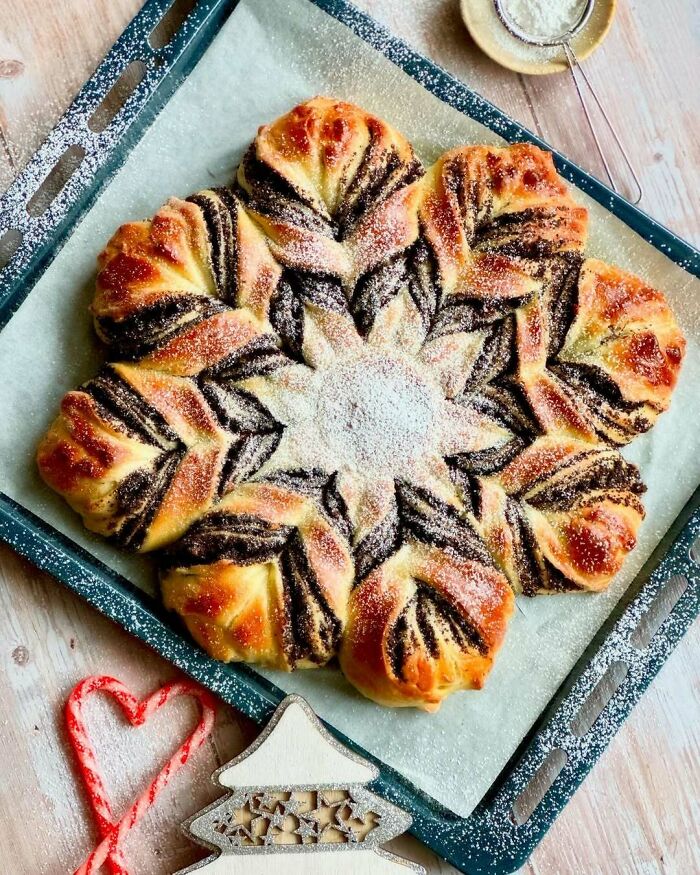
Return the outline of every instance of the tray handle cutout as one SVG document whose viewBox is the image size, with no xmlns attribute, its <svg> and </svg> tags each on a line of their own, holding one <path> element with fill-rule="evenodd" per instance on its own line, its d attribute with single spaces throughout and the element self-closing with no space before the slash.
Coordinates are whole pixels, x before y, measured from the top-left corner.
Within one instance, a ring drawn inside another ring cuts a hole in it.
<svg viewBox="0 0 700 875">
<path fill-rule="evenodd" d="M 577 736 L 582 737 L 590 730 L 627 676 L 629 670 L 627 663 L 621 660 L 616 660 L 610 664 L 604 673 L 570 722 L 571 731 Z"/>
<path fill-rule="evenodd" d="M 157 51 L 166 47 L 172 40 L 196 5 L 197 0 L 175 0 L 168 8 L 150 33 L 148 40 L 151 47 Z"/>
<path fill-rule="evenodd" d="M 663 623 L 669 616 L 688 586 L 688 581 L 685 576 L 677 574 L 670 577 L 662 587 L 640 618 L 638 623 L 630 636 L 630 642 L 636 649 L 642 650 L 646 648 Z M 691 555 L 698 543 L 697 540 L 691 549 Z"/>
<path fill-rule="evenodd" d="M 27 212 L 33 219 L 41 216 L 49 207 L 81 164 L 87 153 L 82 146 L 73 144 L 64 151 L 26 205 Z"/>
<path fill-rule="evenodd" d="M 511 810 L 512 819 L 517 826 L 521 826 L 527 822 L 541 802 L 566 764 L 568 758 L 566 752 L 560 748 L 555 748 L 549 752 L 528 783 L 514 801 Z"/>
<path fill-rule="evenodd" d="M 90 130 L 99 134 L 106 129 L 124 106 L 128 99 L 143 79 L 146 73 L 146 65 L 142 60 L 136 59 L 127 65 L 105 96 L 88 119 L 87 124 Z"/>
<path fill-rule="evenodd" d="M 4 269 L 10 262 L 21 243 L 24 235 L 17 228 L 10 228 L 0 235 L 0 270 Z"/>
<path fill-rule="evenodd" d="M 700 537 L 698 537 L 691 546 L 689 550 L 689 557 L 693 563 L 700 566 Z"/>
</svg>

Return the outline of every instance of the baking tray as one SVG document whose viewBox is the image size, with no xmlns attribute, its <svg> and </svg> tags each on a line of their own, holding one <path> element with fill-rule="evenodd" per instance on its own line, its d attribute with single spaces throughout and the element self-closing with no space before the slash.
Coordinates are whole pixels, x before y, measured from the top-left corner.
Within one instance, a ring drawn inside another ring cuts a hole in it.
<svg viewBox="0 0 700 875">
<path fill-rule="evenodd" d="M 575 791 L 700 610 L 697 539 L 700 533 L 700 498 L 696 493 L 494 784 L 469 817 L 458 818 L 334 728 L 328 727 L 347 745 L 378 765 L 381 774 L 372 789 L 410 811 L 414 818 L 412 833 L 465 873 L 509 873 L 522 865 Z M 204 52 L 236 4 L 233 0 L 200 2 L 148 0 L 42 146 L 0 201 L 0 327 L 4 326 L 158 112 Z M 0 537 L 39 567 L 51 573 L 100 610 L 254 720 L 265 722 L 285 693 L 245 665 L 223 665 L 211 659 L 178 632 L 159 603 L 4 494 L 0 494 Z M 344 0 L 308 0 L 352 30 L 443 101 L 512 141 L 542 142 L 476 94 L 406 46 Z M 689 273 L 700 277 L 700 253 L 555 152 L 558 170 Z"/>
</svg>

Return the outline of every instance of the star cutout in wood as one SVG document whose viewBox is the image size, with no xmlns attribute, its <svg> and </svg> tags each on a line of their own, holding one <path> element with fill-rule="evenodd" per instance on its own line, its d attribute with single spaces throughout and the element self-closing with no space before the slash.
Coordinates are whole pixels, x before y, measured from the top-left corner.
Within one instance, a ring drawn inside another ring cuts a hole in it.
<svg viewBox="0 0 700 875">
<path fill-rule="evenodd" d="M 318 821 L 312 819 L 308 820 L 301 816 L 299 818 L 299 826 L 294 832 L 295 834 L 300 836 L 303 843 L 317 842 L 319 840 L 322 830 Z"/>
</svg>

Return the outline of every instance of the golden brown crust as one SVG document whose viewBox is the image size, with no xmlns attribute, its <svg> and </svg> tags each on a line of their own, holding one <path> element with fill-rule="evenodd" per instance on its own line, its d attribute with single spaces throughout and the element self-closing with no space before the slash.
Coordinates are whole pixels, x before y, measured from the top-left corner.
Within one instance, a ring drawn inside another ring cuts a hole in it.
<svg viewBox="0 0 700 875">
<path fill-rule="evenodd" d="M 150 552 L 178 538 L 218 497 L 219 484 L 231 437 L 220 427 L 200 391 L 191 381 L 128 365 L 107 366 L 95 380 L 86 384 L 85 391 L 70 392 L 62 399 L 61 412 L 38 447 L 37 460 L 42 477 L 80 513 L 87 528 L 113 538 L 132 549 Z"/>
<path fill-rule="evenodd" d="M 238 180 L 243 190 L 256 201 L 256 206 L 272 208 L 272 204 L 262 204 L 260 170 L 266 169 L 265 183 L 275 186 L 271 175 L 284 182 L 300 202 L 328 221 L 335 221 L 346 229 L 371 207 L 409 180 L 417 172 L 419 165 L 409 141 L 383 120 L 352 104 L 324 97 L 316 97 L 296 107 L 272 123 L 260 128 L 249 158 L 238 169 Z M 292 227 L 292 223 L 283 222 L 283 226 Z"/>
<path fill-rule="evenodd" d="M 111 535 L 116 527 L 113 509 L 115 484 L 144 465 L 151 465 L 158 454 L 158 450 L 126 436 L 110 422 L 100 416 L 94 398 L 80 391 L 66 393 L 61 403 L 61 412 L 38 447 L 37 460 L 41 474 L 48 485 L 65 497 L 73 508 L 81 514 L 87 527 L 106 535 Z"/>
<path fill-rule="evenodd" d="M 277 286 L 281 272 L 261 234 L 232 193 L 205 191 L 186 201 L 173 198 L 149 221 L 123 224 L 100 255 L 96 292 L 91 307 L 98 335 L 121 357 L 140 360 L 143 366 L 180 375 L 197 375 L 270 330 L 267 315 L 269 300 Z"/>
<path fill-rule="evenodd" d="M 420 166 L 409 143 L 387 123 L 354 105 L 324 97 L 317 97 L 296 107 L 273 123 L 260 128 L 254 144 L 239 167 L 237 181 L 246 196 L 247 209 L 268 238 L 272 252 L 279 263 L 292 270 L 309 271 L 347 281 L 353 273 L 353 253 L 343 242 L 365 212 L 420 173 Z"/>
<path fill-rule="evenodd" d="M 225 661 L 250 661 L 285 670 L 323 665 L 335 655 L 345 626 L 348 599 L 353 578 L 353 565 L 348 543 L 313 501 L 279 484 L 262 482 L 244 484 L 225 498 L 210 515 L 203 517 L 172 551 L 168 561 L 171 566 L 161 577 L 164 604 L 182 615 L 194 637 L 212 654 Z"/>
<path fill-rule="evenodd" d="M 346 676 L 363 694 L 383 705 L 421 708 L 428 711 L 437 710 L 443 698 L 459 689 L 481 688 L 504 637 L 507 624 L 514 609 L 514 599 L 505 577 L 493 567 L 471 560 L 466 560 L 446 551 L 417 544 L 405 546 L 365 578 L 353 591 L 350 601 L 348 626 L 340 654 L 340 663 Z"/>
<path fill-rule="evenodd" d="M 552 337 L 556 330 L 547 299 L 535 298 L 517 313 L 518 376 L 533 411 L 546 432 L 566 433 L 582 439 L 622 445 L 651 427 L 658 415 L 668 407 L 685 351 L 685 340 L 663 295 L 634 275 L 594 259 L 586 259 L 578 272 L 574 315 L 559 346 L 553 345 Z"/>
<path fill-rule="evenodd" d="M 538 259 L 582 249 L 587 235 L 587 210 L 574 202 L 555 170 L 550 154 L 527 143 L 506 147 L 476 146 L 461 147 L 445 154 L 430 168 L 422 179 L 399 191 L 367 216 L 355 235 L 362 269 L 366 271 L 409 246 L 422 234 L 428 240 L 439 265 L 442 294 L 486 297 L 493 295 L 515 297 L 541 284 L 533 280 L 528 287 L 523 289 L 521 277 L 533 274 L 522 258 Z"/>
<path fill-rule="evenodd" d="M 173 198 L 150 221 L 132 222 L 121 226 L 100 255 L 96 292 L 91 309 L 96 317 L 109 317 L 118 320 L 132 314 L 134 310 L 153 304 L 165 295 L 188 294 L 213 297 L 215 293 L 214 279 L 209 263 L 207 230 L 200 210 L 193 204 Z M 99 321 L 96 328 L 100 334 Z"/>
<path fill-rule="evenodd" d="M 637 531 L 644 517 L 644 510 L 639 497 L 644 491 L 637 469 L 626 461 L 614 450 L 567 438 L 543 437 L 535 441 L 497 475 L 480 479 L 479 487 L 480 506 L 479 529 L 498 564 L 506 573 L 515 590 L 530 595 L 540 592 L 555 592 L 569 589 L 600 590 L 606 588 L 636 543 Z"/>
</svg>

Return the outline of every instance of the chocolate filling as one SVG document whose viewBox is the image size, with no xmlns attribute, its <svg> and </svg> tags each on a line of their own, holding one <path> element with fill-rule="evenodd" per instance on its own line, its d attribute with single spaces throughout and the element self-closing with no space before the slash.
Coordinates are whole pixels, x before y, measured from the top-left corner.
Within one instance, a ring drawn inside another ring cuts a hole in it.
<svg viewBox="0 0 700 875">
<path fill-rule="evenodd" d="M 484 655 L 488 648 L 477 627 L 467 618 L 446 598 L 427 584 L 416 580 L 414 593 L 395 621 L 387 640 L 387 653 L 394 676 L 405 681 L 406 662 L 415 651 L 422 649 L 434 660 L 439 659 L 442 649 L 449 644 L 449 638 L 461 651 L 476 651 Z"/>
<path fill-rule="evenodd" d="M 350 308 L 359 332 L 364 338 L 368 335 L 379 312 L 388 303 L 408 285 L 408 273 L 405 255 L 402 254 L 379 266 L 374 270 L 362 276 L 356 284 L 350 303 Z"/>
<path fill-rule="evenodd" d="M 409 184 L 422 176 L 424 171 L 419 161 L 414 157 L 407 163 L 399 155 L 395 146 L 391 145 L 388 149 L 382 146 L 372 128 L 369 129 L 370 141 L 353 179 L 346 188 L 344 197 L 337 210 L 335 217 L 338 224 L 338 238 L 342 240 L 349 235 L 360 219 L 370 208 L 374 208 L 399 188 Z"/>
<path fill-rule="evenodd" d="M 539 425 L 531 413 L 527 399 L 519 384 L 513 379 L 507 377 L 486 386 L 478 393 L 460 400 L 481 413 L 493 419 L 502 426 L 508 429 L 518 436 L 532 440 L 542 432 Z"/>
<path fill-rule="evenodd" d="M 580 454 L 558 470 L 549 483 L 528 488 L 523 495 L 526 502 L 537 509 L 559 511 L 568 510 L 580 502 L 582 496 L 593 491 L 604 490 L 614 490 L 627 491 L 637 495 L 643 494 L 646 488 L 642 482 L 637 467 L 611 452 L 594 451 Z"/>
<path fill-rule="evenodd" d="M 276 472 L 265 478 L 267 482 L 275 483 L 294 492 L 310 498 L 323 513 L 336 530 L 350 543 L 352 536 L 352 525 L 347 506 L 338 488 L 338 473 L 329 474 L 321 470 L 314 470 L 293 470 Z"/>
<path fill-rule="evenodd" d="M 155 303 L 137 310 L 134 314 L 119 320 L 103 316 L 96 319 L 99 335 L 125 360 L 132 361 L 145 357 L 166 344 L 184 331 L 189 329 L 203 320 L 225 311 L 224 307 L 216 301 L 206 296 L 190 294 L 166 295 Z"/>
<path fill-rule="evenodd" d="M 286 222 L 305 229 L 331 237 L 337 237 L 337 230 L 334 223 L 328 221 L 328 217 L 319 213 L 316 205 L 302 189 L 298 189 L 274 169 L 257 158 L 254 143 L 245 154 L 242 165 L 246 188 L 237 187 L 237 193 L 247 204 L 250 209 L 274 220 Z"/>
<path fill-rule="evenodd" d="M 302 355 L 304 320 L 304 309 L 302 300 L 295 292 L 292 286 L 283 276 L 272 295 L 270 299 L 269 310 L 269 318 L 272 325 L 279 336 L 287 352 L 298 361 L 302 361 Z"/>
<path fill-rule="evenodd" d="M 140 469 L 133 472 L 123 479 L 116 490 L 117 514 L 126 517 L 113 536 L 113 540 L 122 547 L 135 551 L 140 549 L 144 542 L 149 528 L 169 489 L 173 478 L 184 456 L 184 449 L 160 456 L 151 469 Z"/>
<path fill-rule="evenodd" d="M 451 192 L 458 208 L 462 226 L 470 248 L 476 245 L 481 228 L 487 227 L 493 214 L 493 196 L 489 187 L 480 183 L 473 175 L 473 171 L 463 153 L 445 163 L 442 170 L 442 178 L 446 189 Z"/>
<path fill-rule="evenodd" d="M 546 273 L 548 273 L 543 291 L 549 307 L 548 357 L 553 357 L 561 350 L 567 334 L 576 317 L 578 310 L 578 287 L 583 258 L 579 253 L 567 253 L 550 260 Z"/>
<path fill-rule="evenodd" d="M 280 429 L 268 432 L 243 434 L 234 440 L 229 450 L 221 472 L 218 491 L 220 497 L 230 492 L 233 487 L 254 475 L 273 454 L 279 445 L 282 437 L 282 427 Z"/>
<path fill-rule="evenodd" d="M 237 257 L 236 208 L 235 199 L 231 193 L 224 189 L 218 189 L 213 191 L 201 192 L 190 197 L 188 201 L 199 207 L 202 212 L 209 235 L 211 263 L 219 297 L 228 303 L 235 305 L 237 298 Z"/>
<path fill-rule="evenodd" d="M 359 541 L 354 550 L 354 559 L 356 572 L 355 581 L 356 585 L 391 556 L 401 546 L 401 534 L 398 513 L 394 504 L 390 511 Z"/>
<path fill-rule="evenodd" d="M 233 514 L 222 510 L 211 513 L 194 523 L 182 539 L 161 554 L 167 567 L 185 567 L 216 562 L 222 560 L 229 560 L 237 564 L 254 564 L 269 561 L 282 550 L 294 530 L 291 526 L 271 523 L 249 514 Z"/>
<path fill-rule="evenodd" d="M 555 207 L 537 207 L 503 214 L 480 223 L 475 233 L 472 248 L 482 250 L 497 250 L 503 255 L 533 259 L 538 259 L 554 254 L 560 246 L 560 242 L 556 238 L 542 238 L 542 231 L 560 228 L 566 224 L 568 210 L 562 210 Z"/>
<path fill-rule="evenodd" d="M 379 312 L 396 296 L 406 288 L 420 314 L 426 331 L 430 329 L 435 315 L 439 293 L 437 283 L 438 274 L 437 263 L 427 242 L 421 238 L 406 251 L 397 255 L 361 277 L 355 285 L 350 304 L 350 308 L 360 335 L 367 337 Z"/>
<path fill-rule="evenodd" d="M 200 387 L 202 392 L 222 427 L 234 432 L 245 432 L 260 433 L 280 431 L 283 425 L 277 421 L 261 401 L 254 394 L 237 387 L 208 378 L 201 381 Z"/>
<path fill-rule="evenodd" d="M 427 544 L 451 549 L 463 557 L 493 567 L 493 562 L 484 543 L 465 518 L 454 508 L 441 500 L 427 490 L 405 483 L 396 482 L 396 493 L 402 540 L 412 537 Z"/>
<path fill-rule="evenodd" d="M 158 447 L 166 451 L 171 451 L 182 446 L 179 437 L 167 423 L 159 411 L 142 398 L 131 386 L 114 371 L 110 365 L 105 365 L 97 376 L 83 385 L 82 390 L 91 395 L 99 407 L 101 416 L 116 428 L 129 436 L 147 444 Z"/>
<path fill-rule="evenodd" d="M 286 268 L 270 300 L 269 315 L 270 321 L 277 332 L 290 355 L 297 360 L 301 360 L 302 354 L 304 323 L 304 302 L 325 310 L 342 314 L 348 313 L 348 305 L 340 281 L 333 277 L 325 275 L 313 275 Z"/>
<path fill-rule="evenodd" d="M 445 459 L 445 461 L 448 466 L 450 477 L 452 481 L 458 489 L 461 498 L 467 510 L 474 514 L 477 519 L 480 519 L 482 510 L 481 483 L 477 477 L 462 469 L 456 461 L 454 457 Z"/>
<path fill-rule="evenodd" d="M 293 361 L 286 356 L 278 347 L 276 338 L 270 334 L 266 334 L 257 337 L 233 352 L 210 369 L 201 375 L 205 378 L 211 376 L 221 382 L 227 381 L 234 382 L 256 376 L 266 376 L 281 368 L 292 365 Z"/>
<path fill-rule="evenodd" d="M 474 475 L 487 475 L 503 469 L 508 464 L 525 448 L 526 442 L 521 438 L 516 436 L 511 440 L 497 447 L 488 448 L 478 451 L 467 452 L 449 457 L 445 460 L 449 466 L 454 467 Z"/>
<path fill-rule="evenodd" d="M 303 542 L 298 532 L 294 531 L 279 557 L 281 573 L 285 591 L 285 598 L 289 619 L 289 638 L 285 643 L 288 657 L 292 663 L 306 659 L 318 664 L 324 664 L 335 654 L 339 646 L 342 629 L 341 623 L 329 605 L 314 571 L 309 562 Z"/>
<path fill-rule="evenodd" d="M 485 328 L 486 333 L 478 355 L 467 378 L 464 390 L 465 394 L 491 382 L 506 373 L 512 371 L 515 366 L 515 321 L 513 316 L 509 314 L 505 318 L 490 325 Z"/>
<path fill-rule="evenodd" d="M 517 298 L 504 298 L 472 299 L 458 295 L 450 295 L 438 310 L 429 335 L 429 339 L 461 332 L 470 332 L 485 329 L 492 329 L 494 323 L 503 319 L 521 306 L 528 300 L 529 296 Z"/>
<path fill-rule="evenodd" d="M 540 588 L 546 584 L 543 569 L 540 563 L 541 556 L 535 537 L 530 525 L 517 501 L 508 497 L 505 508 L 505 517 L 512 533 L 516 570 L 523 594 L 528 596 L 535 595 Z"/>
<path fill-rule="evenodd" d="M 651 427 L 652 423 L 643 413 L 644 408 L 642 404 L 625 400 L 617 384 L 603 369 L 595 365 L 555 362 L 550 365 L 550 369 L 576 398 L 579 404 L 584 404 L 598 434 L 604 441 L 615 444 L 626 444 L 637 434 L 645 432 Z"/>
<path fill-rule="evenodd" d="M 424 237 L 420 236 L 416 242 L 408 251 L 406 255 L 408 274 L 409 292 L 422 318 L 425 329 L 429 331 L 432 326 L 438 306 L 440 294 L 439 285 L 439 270 L 437 260 L 432 249 Z"/>
<path fill-rule="evenodd" d="M 543 557 L 543 562 L 544 570 L 547 581 L 546 589 L 556 592 L 566 592 L 577 591 L 581 589 L 576 583 L 568 578 L 555 566 L 550 561 Z"/>
<path fill-rule="evenodd" d="M 338 474 L 333 474 L 328 480 L 323 488 L 322 499 L 322 504 L 326 514 L 336 529 L 341 533 L 348 543 L 352 542 L 353 529 L 348 508 L 346 503 L 338 487 Z"/>
</svg>

